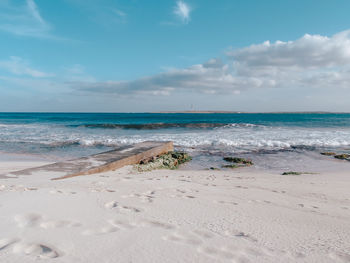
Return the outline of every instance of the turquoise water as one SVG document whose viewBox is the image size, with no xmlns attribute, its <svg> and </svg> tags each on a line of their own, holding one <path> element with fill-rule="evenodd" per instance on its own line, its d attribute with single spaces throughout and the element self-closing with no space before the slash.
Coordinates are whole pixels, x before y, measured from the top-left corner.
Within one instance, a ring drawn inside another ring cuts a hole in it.
<svg viewBox="0 0 350 263">
<path fill-rule="evenodd" d="M 0 124 L 42 124 L 77 125 L 100 124 L 138 124 L 161 123 L 200 123 L 251 124 L 271 126 L 287 126 L 310 127 L 345 127 L 350 128 L 350 113 L 210 113 L 206 114 L 190 113 L 0 113 Z"/>
<path fill-rule="evenodd" d="M 78 157 L 111 149 L 118 145 L 135 143 L 147 140 L 159 140 L 163 141 L 172 140 L 178 148 L 189 151 L 206 152 L 239 153 L 257 153 L 273 151 L 300 150 L 318 151 L 324 149 L 336 149 L 347 150 L 350 146 L 350 114 L 310 113 L 250 113 L 212 113 L 208 114 L 170 113 L 0 113 L 0 152 L 5 153 L 34 154 L 33 155 L 65 158 Z"/>
</svg>

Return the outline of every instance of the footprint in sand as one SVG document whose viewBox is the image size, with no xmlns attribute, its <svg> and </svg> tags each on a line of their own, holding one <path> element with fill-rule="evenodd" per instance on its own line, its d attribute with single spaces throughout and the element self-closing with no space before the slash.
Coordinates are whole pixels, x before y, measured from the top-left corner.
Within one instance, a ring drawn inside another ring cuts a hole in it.
<svg viewBox="0 0 350 263">
<path fill-rule="evenodd" d="M 198 230 L 194 230 L 193 233 L 198 236 L 202 238 L 209 239 L 215 237 L 214 233 L 206 230 L 196 229 Z"/>
<path fill-rule="evenodd" d="M 105 226 L 96 228 L 92 228 L 84 230 L 82 233 L 84 235 L 99 235 L 111 233 L 118 231 L 119 229 L 118 227 L 111 225 L 107 225 Z"/>
<path fill-rule="evenodd" d="M 243 237 L 247 239 L 245 242 L 239 241 L 238 240 L 237 245 L 229 245 L 219 246 L 215 246 L 215 243 L 207 243 L 205 242 L 197 247 L 197 251 L 215 259 L 230 260 L 233 262 L 241 263 L 252 262 L 258 262 L 256 257 L 268 257 L 272 255 L 271 253 L 265 253 L 265 248 L 258 246 L 258 244 L 252 241 L 247 234 L 240 232 L 233 235 L 235 238 L 239 238 Z"/>
<path fill-rule="evenodd" d="M 28 255 L 34 256 L 45 259 L 52 258 L 56 258 L 60 256 L 58 252 L 54 249 L 48 245 L 35 243 L 31 243 L 19 242 L 13 245 L 13 252 L 16 253 L 20 253 Z"/>
<path fill-rule="evenodd" d="M 350 262 L 350 254 L 348 254 L 341 252 L 333 252 L 328 255 L 332 260 L 337 260 L 335 261 L 347 263 Z"/>
<path fill-rule="evenodd" d="M 25 186 L 24 191 L 34 191 L 39 190 L 37 188 L 33 187 L 26 187 Z"/>
<path fill-rule="evenodd" d="M 304 257 L 305 254 L 293 252 L 294 253 L 277 250 L 273 250 L 258 244 L 257 239 L 246 233 L 235 230 L 228 230 L 223 233 L 214 233 L 210 231 L 200 229 L 190 232 L 197 236 L 201 242 L 197 242 L 196 246 L 198 252 L 203 254 L 216 260 L 229 260 L 232 262 L 242 263 L 251 262 L 258 262 L 257 257 L 267 259 L 272 257 L 281 259 L 280 262 L 285 262 L 289 258 L 293 259 L 295 263 L 296 260 Z M 216 246 L 214 242 L 208 242 L 209 239 L 220 237 L 236 238 L 236 242 L 226 242 L 226 244 L 222 246 Z M 174 241 L 181 242 L 181 237 L 175 236 L 179 239 Z M 265 261 L 269 263 L 269 260 Z"/>
<path fill-rule="evenodd" d="M 111 189 L 104 189 L 105 192 L 112 192 L 110 193 L 117 192 L 115 190 Z"/>
<path fill-rule="evenodd" d="M 213 259 L 213 261 L 224 261 L 228 260 L 231 262 L 243 263 L 252 262 L 258 262 L 257 257 L 263 257 L 266 259 L 273 257 L 283 258 L 292 256 L 294 258 L 300 258 L 304 255 L 299 255 L 283 253 L 283 251 L 271 250 L 259 245 L 256 239 L 243 232 L 233 230 L 229 230 L 223 233 L 217 233 L 204 229 L 194 229 L 196 230 L 186 232 L 182 231 L 177 231 L 163 237 L 164 240 L 185 245 L 190 245 L 196 248 L 197 252 L 203 254 L 208 257 Z M 235 245 L 231 242 L 226 242 L 220 246 L 214 241 L 218 238 L 228 238 L 226 237 L 236 239 Z"/>
<path fill-rule="evenodd" d="M 13 192 L 13 191 L 17 192 L 34 191 L 38 190 L 38 188 L 34 187 L 26 187 L 22 185 L 12 185 L 8 186 L 4 185 L 0 185 L 0 191 L 9 191 Z"/>
<path fill-rule="evenodd" d="M 246 189 L 250 189 L 248 187 L 237 185 L 239 186 L 234 186 L 237 188 Z"/>
<path fill-rule="evenodd" d="M 104 207 L 108 209 L 113 209 L 115 208 L 122 212 L 124 211 L 128 212 L 132 212 L 137 213 L 142 212 L 142 210 L 138 208 L 130 206 L 122 205 L 121 205 L 116 201 L 112 201 L 105 203 Z"/>
<path fill-rule="evenodd" d="M 177 227 L 174 225 L 170 224 L 154 220 L 148 220 L 134 221 L 132 222 L 128 221 L 124 221 L 117 219 L 112 219 L 108 220 L 109 224 L 118 228 L 126 230 L 130 230 L 139 227 L 151 227 L 159 228 L 165 230 L 169 230 L 174 229 Z"/>
<path fill-rule="evenodd" d="M 268 200 L 265 200 L 256 199 L 252 200 L 249 200 L 248 203 L 260 203 L 261 204 L 262 203 L 271 204 L 272 202 Z"/>
<path fill-rule="evenodd" d="M 299 207 L 304 208 L 308 208 L 312 210 L 315 209 L 319 209 L 319 207 L 317 206 L 312 205 L 308 206 L 307 206 L 303 204 L 298 204 Z"/>
<path fill-rule="evenodd" d="M 187 183 L 193 182 L 191 180 L 181 179 L 177 180 L 183 182 L 189 182 Z"/>
<path fill-rule="evenodd" d="M 166 236 L 163 237 L 163 239 L 168 241 L 177 242 L 185 244 L 194 245 L 200 245 L 202 242 L 202 240 L 194 235 L 183 233 L 182 233 L 175 232 L 170 235 Z"/>
<path fill-rule="evenodd" d="M 137 194 L 139 193 L 127 195 L 123 195 L 122 198 L 129 198 L 136 197 L 140 199 L 142 201 L 140 202 L 148 203 L 152 203 L 154 200 L 155 196 L 154 196 L 156 192 L 155 190 L 150 190 L 140 194 Z"/>
<path fill-rule="evenodd" d="M 140 222 L 140 226 L 147 227 L 155 227 L 167 230 L 174 229 L 177 227 L 171 224 L 161 222 L 152 220 L 145 220 Z"/>
<path fill-rule="evenodd" d="M 108 220 L 108 223 L 115 227 L 126 230 L 129 230 L 134 228 L 138 225 L 137 224 L 116 219 L 112 219 Z"/>
<path fill-rule="evenodd" d="M 46 229 L 52 228 L 69 227 L 78 227 L 82 225 L 78 222 L 74 222 L 65 220 L 60 220 L 44 219 L 43 215 L 31 213 L 30 214 L 20 215 L 16 215 L 14 218 L 15 222 L 16 222 L 18 227 L 22 228 L 31 227 L 40 227 Z"/>
<path fill-rule="evenodd" d="M 1 250 L 10 249 L 12 246 L 12 252 L 18 254 L 18 253 L 37 257 L 45 259 L 51 258 L 55 258 L 59 257 L 62 253 L 58 253 L 57 250 L 50 246 L 45 244 L 35 243 L 29 243 L 19 240 L 21 239 L 15 238 L 7 238 L 3 239 L 0 239 L 0 252 Z"/>
<path fill-rule="evenodd" d="M 89 190 L 90 188 L 90 191 L 94 193 L 107 192 L 113 193 L 117 191 L 116 190 L 110 189 L 103 187 L 93 187 L 91 188 L 90 186 Z"/>
<path fill-rule="evenodd" d="M 40 222 L 40 227 L 46 229 L 54 228 L 71 227 L 77 227 L 81 226 L 81 223 L 77 222 L 73 222 L 64 220 L 48 220 L 41 223 Z"/>
<path fill-rule="evenodd" d="M 190 199 L 194 199 L 197 197 L 194 195 L 191 194 L 193 193 L 197 193 L 200 191 L 196 190 L 192 190 L 194 189 L 189 190 L 179 189 L 175 189 L 175 194 L 168 195 L 170 196 L 168 197 L 175 198 L 183 198 Z"/>
<path fill-rule="evenodd" d="M 217 200 L 212 201 L 215 203 L 223 204 L 234 205 L 238 205 L 238 203 L 231 201 L 227 201 Z"/>
<path fill-rule="evenodd" d="M 216 258 L 231 259 L 231 260 L 235 258 L 235 255 L 230 251 L 228 251 L 223 248 L 218 248 L 210 246 L 201 246 L 197 248 L 197 251 L 206 255 L 209 256 Z"/>
<path fill-rule="evenodd" d="M 111 233 L 121 230 L 131 230 L 138 227 L 154 227 L 161 228 L 166 230 L 173 229 L 176 227 L 174 226 L 166 223 L 150 220 L 144 220 L 137 222 L 129 221 L 125 221 L 118 219 L 111 219 L 107 220 L 108 225 L 102 227 L 92 228 L 87 229 L 82 232 L 83 235 L 99 235 Z"/>
<path fill-rule="evenodd" d="M 153 203 L 155 197 L 154 195 L 154 191 L 150 192 L 147 192 L 143 194 L 135 194 L 135 196 L 136 196 L 142 201 L 140 202 L 149 203 Z"/>
<path fill-rule="evenodd" d="M 5 239 L 0 239 L 0 251 L 7 248 L 13 244 L 19 241 L 19 239 L 15 238 L 3 238 Z"/>
<path fill-rule="evenodd" d="M 74 191 L 67 191 L 55 189 L 51 190 L 48 192 L 51 194 L 63 194 L 67 195 L 76 194 L 78 193 Z"/>
<path fill-rule="evenodd" d="M 128 181 L 134 178 L 132 177 L 124 177 L 123 176 L 122 181 Z"/>
<path fill-rule="evenodd" d="M 130 206 L 120 206 L 119 209 L 121 211 L 132 212 L 137 213 L 142 212 L 142 210 L 138 208 Z"/>
<path fill-rule="evenodd" d="M 215 175 L 211 175 L 207 177 L 206 176 L 206 180 L 208 180 L 212 181 L 216 180 L 216 176 Z"/>
<path fill-rule="evenodd" d="M 105 208 L 110 209 L 114 208 L 118 206 L 118 202 L 116 201 L 111 201 L 104 204 Z"/>
<path fill-rule="evenodd" d="M 215 237 L 217 235 L 212 232 L 207 230 L 201 229 L 195 229 L 195 230 L 187 232 L 175 232 L 168 236 L 163 237 L 164 240 L 166 240 L 183 243 L 186 244 L 195 245 L 199 245 L 203 243 L 207 240 Z"/>
<path fill-rule="evenodd" d="M 246 262 L 250 262 L 248 258 L 250 256 L 255 256 L 265 254 L 260 250 L 256 249 L 252 247 L 246 247 L 241 249 L 230 247 L 220 247 L 214 246 L 212 242 L 208 242 L 208 240 L 219 236 L 211 231 L 200 229 L 184 233 L 175 232 L 170 235 L 162 237 L 164 240 L 187 245 L 191 245 L 195 247 L 199 253 L 205 254 L 206 256 L 211 257 L 216 260 L 220 259 L 225 260 L 230 260 L 233 262 L 237 262 L 241 263 Z"/>
<path fill-rule="evenodd" d="M 23 228 L 24 227 L 33 227 L 37 226 L 42 219 L 42 217 L 40 214 L 36 214 L 32 213 L 30 214 L 20 215 L 16 215 L 14 218 L 18 226 L 19 227 Z"/>
<path fill-rule="evenodd" d="M 225 236 L 233 238 L 241 238 L 251 242 L 257 242 L 257 239 L 256 239 L 250 235 L 241 231 L 233 230 L 226 230 L 224 233 Z"/>
</svg>

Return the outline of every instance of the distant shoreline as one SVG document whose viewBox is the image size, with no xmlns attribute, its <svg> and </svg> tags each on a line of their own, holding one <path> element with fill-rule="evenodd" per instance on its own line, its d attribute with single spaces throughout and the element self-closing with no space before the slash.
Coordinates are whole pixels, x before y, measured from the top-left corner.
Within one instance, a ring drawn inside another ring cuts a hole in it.
<svg viewBox="0 0 350 263">
<path fill-rule="evenodd" d="M 307 111 L 287 112 L 289 111 L 283 112 L 254 112 L 236 111 L 161 111 L 157 112 L 148 112 L 151 113 L 186 113 L 193 114 L 191 113 L 200 114 L 209 114 L 213 113 L 214 114 L 218 113 L 223 114 L 349 114 L 349 112 L 337 112 L 317 111 Z"/>
<path fill-rule="evenodd" d="M 3 111 L 5 112 L 0 112 L 0 114 L 180 114 L 235 114 L 350 114 L 350 112 L 342 112 L 322 111 L 286 111 L 264 112 L 257 112 L 235 111 L 167 111 L 145 112 L 43 112 L 9 112 Z"/>
</svg>

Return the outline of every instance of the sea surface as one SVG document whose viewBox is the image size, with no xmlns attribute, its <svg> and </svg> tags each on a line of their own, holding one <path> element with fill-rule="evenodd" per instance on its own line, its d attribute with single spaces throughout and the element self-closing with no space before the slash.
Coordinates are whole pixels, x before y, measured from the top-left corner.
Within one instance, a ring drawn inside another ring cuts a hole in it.
<svg viewBox="0 0 350 263">
<path fill-rule="evenodd" d="M 346 113 L 0 113 L 0 153 L 5 154 L 29 155 L 52 160 L 61 160 L 79 157 L 110 150 L 119 145 L 138 143 L 146 140 L 173 141 L 177 149 L 184 150 L 192 153 L 196 159 L 203 163 L 221 160 L 223 155 L 245 155 L 262 163 L 260 159 L 264 156 L 274 154 L 288 153 L 287 160 L 296 154 L 317 155 L 322 151 L 350 152 L 350 114 Z"/>
</svg>

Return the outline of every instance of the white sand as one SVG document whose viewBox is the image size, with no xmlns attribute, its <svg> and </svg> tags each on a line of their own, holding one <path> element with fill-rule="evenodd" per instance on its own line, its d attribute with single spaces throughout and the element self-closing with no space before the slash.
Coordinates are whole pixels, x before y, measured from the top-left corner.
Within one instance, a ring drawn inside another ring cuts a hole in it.
<svg viewBox="0 0 350 263">
<path fill-rule="evenodd" d="M 196 262 L 350 262 L 350 172 L 293 176 L 283 176 L 276 174 L 258 173 L 253 170 L 213 171 L 168 171 L 162 170 L 145 173 L 135 173 L 128 167 L 117 171 L 95 175 L 84 176 L 58 181 L 49 181 L 50 176 L 41 175 L 23 176 L 11 179 L 0 179 L 0 262 L 34 262 L 46 260 L 54 262 Z M 4 163 L 0 164 L 1 172 L 38 165 L 36 163 Z"/>
</svg>

